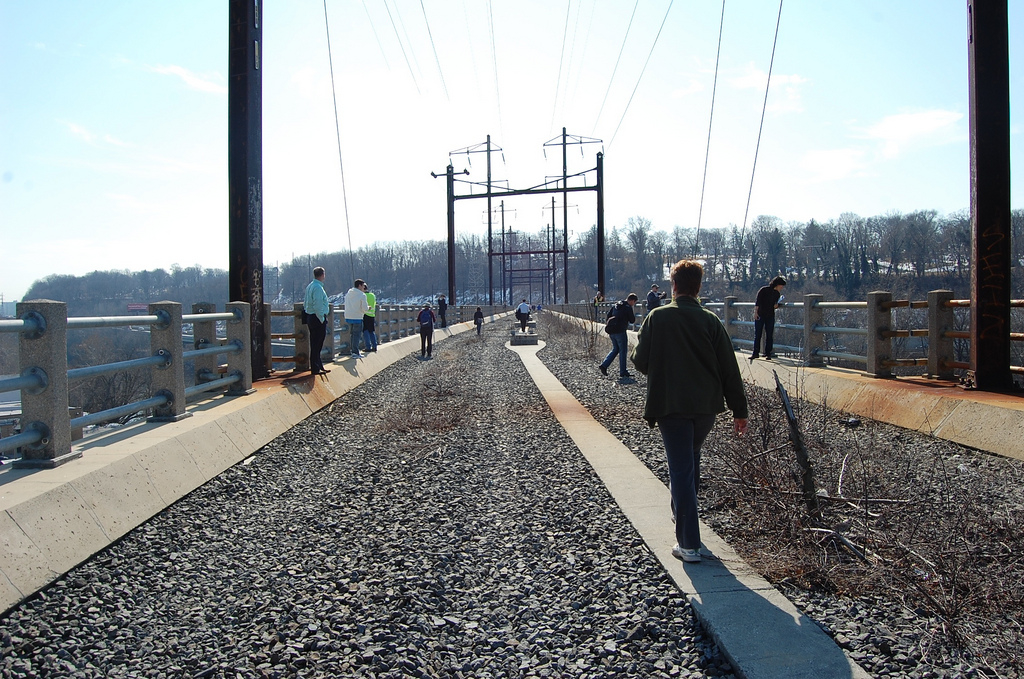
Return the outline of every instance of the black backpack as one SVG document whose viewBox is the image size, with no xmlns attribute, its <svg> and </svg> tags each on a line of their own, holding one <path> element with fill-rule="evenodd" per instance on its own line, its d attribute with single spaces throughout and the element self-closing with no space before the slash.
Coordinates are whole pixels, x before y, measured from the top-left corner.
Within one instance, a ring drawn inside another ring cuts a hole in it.
<svg viewBox="0 0 1024 679">
<path fill-rule="evenodd" d="M 619 301 L 608 311 L 607 320 L 605 328 L 605 332 L 609 334 L 621 333 L 627 329 L 627 321 L 619 312 L 621 308 L 627 302 Z"/>
</svg>

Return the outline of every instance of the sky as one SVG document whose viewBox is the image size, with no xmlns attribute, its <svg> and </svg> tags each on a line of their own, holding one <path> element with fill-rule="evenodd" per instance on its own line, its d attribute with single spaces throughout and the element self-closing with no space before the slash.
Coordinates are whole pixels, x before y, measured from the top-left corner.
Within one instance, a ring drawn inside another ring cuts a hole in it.
<svg viewBox="0 0 1024 679">
<path fill-rule="evenodd" d="M 443 173 L 449 161 L 472 182 L 486 182 L 485 154 L 450 154 L 492 140 L 492 178 L 512 188 L 530 188 L 562 172 L 560 133 L 601 141 L 568 148 L 569 174 L 594 168 L 597 152 L 604 151 L 606 226 L 621 227 L 633 216 L 648 218 L 655 229 L 738 227 L 765 213 L 789 222 L 931 208 L 943 214 L 969 209 L 968 78 L 966 4 L 963 0 L 786 0 L 773 49 L 779 6 L 774 0 L 727 0 L 668 0 L 325 0 L 317 1 L 265 0 L 263 22 L 263 183 L 264 261 L 268 264 L 385 241 L 446 239 L 446 205 Z M 228 266 L 228 0 L 94 0 L 0 0 L 0 294 L 6 302 L 21 298 L 34 280 L 56 273 L 81 275 L 94 270 Z M 1024 1 L 1010 0 L 1011 165 L 1024 169 Z M 505 224 L 516 231 L 537 232 L 551 222 L 551 197 L 527 196 L 505 200 Z M 569 194 L 569 238 L 596 224 L 595 193 Z M 461 200 L 456 209 L 456 233 L 486 235 L 486 200 Z M 1012 176 L 1012 208 L 1024 207 L 1024 170 Z M 563 228 L 560 194 L 555 223 Z"/>
</svg>

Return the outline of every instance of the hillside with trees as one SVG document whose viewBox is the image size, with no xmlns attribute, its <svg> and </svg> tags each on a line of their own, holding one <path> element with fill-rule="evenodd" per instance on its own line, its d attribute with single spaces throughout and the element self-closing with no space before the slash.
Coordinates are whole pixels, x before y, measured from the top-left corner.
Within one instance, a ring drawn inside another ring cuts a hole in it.
<svg viewBox="0 0 1024 679">
<path fill-rule="evenodd" d="M 848 212 L 828 221 L 788 222 L 762 214 L 748 226 L 696 230 L 677 226 L 670 230 L 661 229 L 640 215 L 606 232 L 606 298 L 619 298 L 631 291 L 643 293 L 654 281 L 665 285 L 668 265 L 682 258 L 698 258 L 705 263 L 704 297 L 717 301 L 730 294 L 748 300 L 768 279 L 781 274 L 789 280 L 788 294 L 819 293 L 832 300 L 863 299 L 869 290 L 891 290 L 896 296 L 922 299 L 931 289 L 952 289 L 957 297 L 968 297 L 971 241 L 969 216 L 965 213 L 941 215 L 931 209 L 906 213 L 893 212 L 866 218 Z M 447 245 L 444 241 L 412 240 L 397 242 L 378 242 L 355 250 L 303 256 L 277 266 L 264 266 L 265 298 L 279 309 L 301 300 L 313 266 L 324 266 L 328 273 L 326 285 L 329 295 L 343 295 L 354 275 L 368 281 L 382 303 L 415 303 L 447 292 Z M 98 271 L 82 276 L 55 274 L 34 283 L 24 299 L 54 299 L 68 302 L 70 315 L 123 315 L 128 304 L 168 300 L 181 301 L 188 310 L 193 302 L 228 302 L 226 270 L 174 266 L 168 271 Z M 474 304 L 487 302 L 487 248 L 484 236 L 459 235 L 456 245 L 456 283 L 459 303 Z M 597 265 L 596 226 L 579 232 L 569 245 L 569 301 L 589 300 L 595 294 Z M 1014 298 L 1024 297 L 1024 210 L 1011 212 Z M 546 235 L 543 229 L 534 234 L 515 233 L 516 242 L 506 241 L 507 249 L 545 249 Z M 550 303 L 550 286 L 537 282 L 531 294 L 524 286 L 517 287 L 512 298 L 532 297 L 535 302 Z M 510 264 L 517 271 L 544 266 L 540 256 L 521 256 Z M 501 301 L 500 257 L 493 259 L 496 303 Z M 560 273 L 553 289 L 562 302 L 563 283 Z M 500 237 L 495 237 L 495 250 L 500 250 Z"/>
</svg>

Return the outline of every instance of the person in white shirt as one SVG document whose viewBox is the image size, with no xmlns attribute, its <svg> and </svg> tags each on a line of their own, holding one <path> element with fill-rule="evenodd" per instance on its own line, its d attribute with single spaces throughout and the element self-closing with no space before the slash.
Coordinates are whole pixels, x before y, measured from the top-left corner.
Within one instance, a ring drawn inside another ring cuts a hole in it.
<svg viewBox="0 0 1024 679">
<path fill-rule="evenodd" d="M 525 333 L 529 317 L 531 308 L 526 299 L 523 299 L 521 304 L 518 306 L 515 314 L 521 325 L 521 330 Z"/>
<path fill-rule="evenodd" d="M 353 287 L 348 290 L 345 296 L 345 306 L 344 310 L 345 318 L 350 330 L 350 350 L 353 357 L 360 357 L 359 344 L 363 329 L 363 317 L 369 308 L 366 297 L 367 284 L 361 279 L 355 279 Z"/>
</svg>

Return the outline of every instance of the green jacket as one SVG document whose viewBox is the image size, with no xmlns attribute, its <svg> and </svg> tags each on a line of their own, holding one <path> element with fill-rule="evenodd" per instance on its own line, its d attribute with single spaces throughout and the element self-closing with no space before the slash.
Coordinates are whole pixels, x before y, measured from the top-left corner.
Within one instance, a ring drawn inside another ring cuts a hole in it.
<svg viewBox="0 0 1024 679">
<path fill-rule="evenodd" d="M 691 297 L 678 297 L 671 302 L 650 311 L 644 319 L 638 334 L 638 343 L 629 356 L 639 372 L 649 375 L 644 417 L 652 427 L 660 419 L 670 416 L 689 416 L 724 412 L 726 402 L 734 418 L 745 419 L 749 414 L 743 383 L 731 341 L 722 323 L 714 313 L 701 307 L 698 301 Z"/>
</svg>

